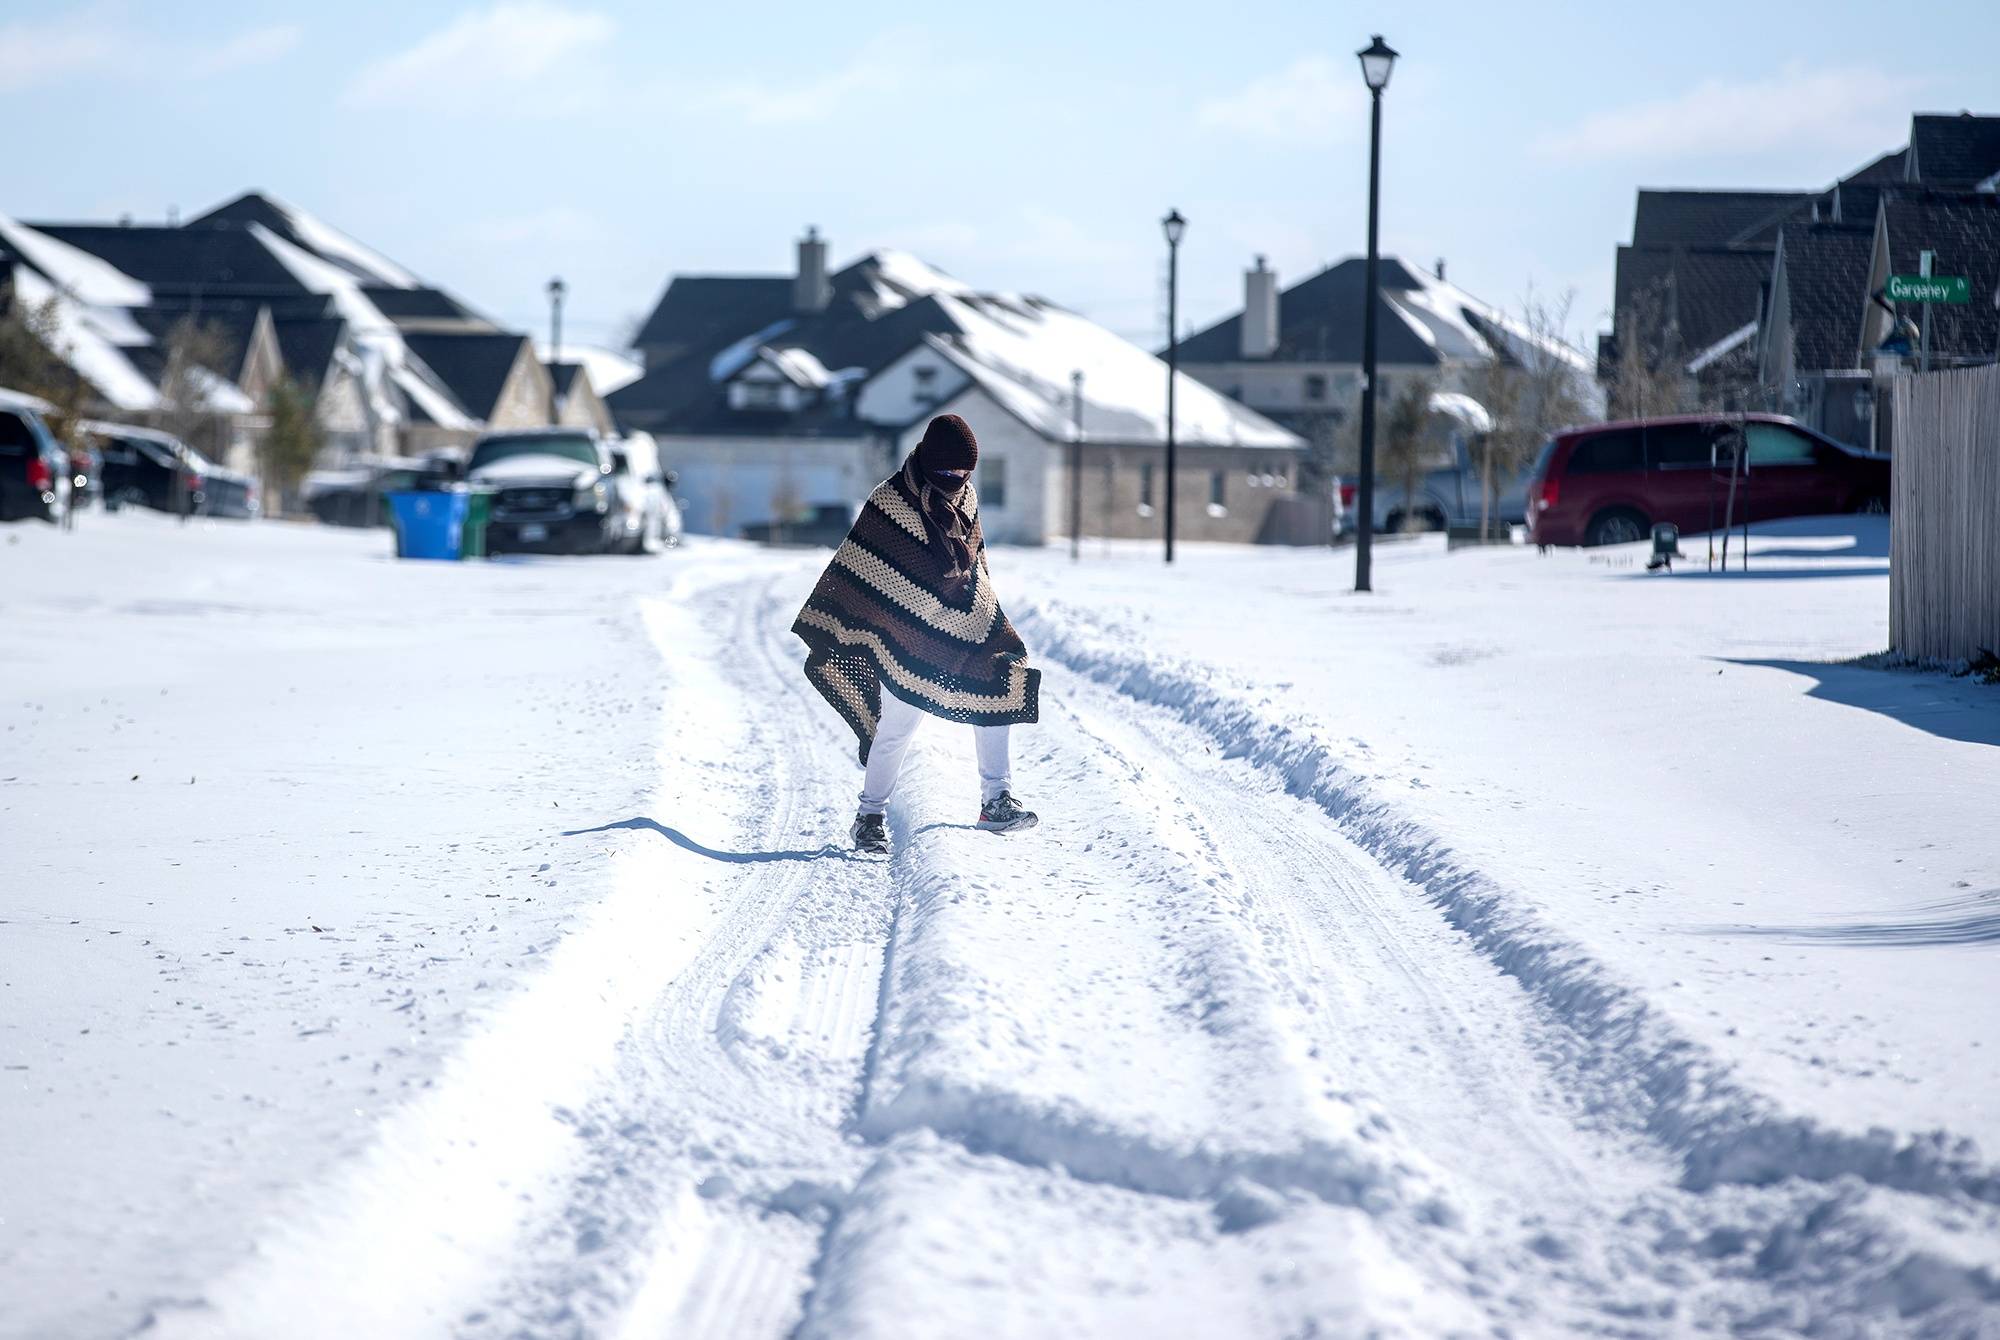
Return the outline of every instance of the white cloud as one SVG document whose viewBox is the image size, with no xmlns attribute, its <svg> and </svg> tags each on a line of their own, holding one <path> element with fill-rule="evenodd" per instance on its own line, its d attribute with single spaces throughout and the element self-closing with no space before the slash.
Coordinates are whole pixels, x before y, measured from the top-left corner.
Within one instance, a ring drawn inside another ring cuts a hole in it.
<svg viewBox="0 0 2000 1340">
<path fill-rule="evenodd" d="M 295 25 L 275 25 L 243 31 L 216 44 L 181 38 L 168 39 L 136 30 L 118 9 L 97 6 L 44 20 L 21 20 L 0 26 L 0 92 L 59 84 L 73 78 L 112 76 L 127 79 L 168 80 L 179 78 L 204 78 L 278 59 L 299 45 L 303 32 Z"/>
<path fill-rule="evenodd" d="M 1301 57 L 1286 68 L 1257 78 L 1233 93 L 1202 99 L 1196 110 L 1197 123 L 1206 128 L 1281 144 L 1324 144 L 1347 140 L 1357 132 L 1367 98 L 1358 70 L 1349 62 L 1339 62 L 1322 55 Z"/>
<path fill-rule="evenodd" d="M 1741 157 L 1774 150 L 1806 148 L 1860 154 L 1892 144 L 1904 129 L 1910 97 L 1918 82 L 1863 68 L 1809 69 L 1795 62 L 1762 79 L 1709 79 L 1681 94 L 1589 116 L 1571 129 L 1542 137 L 1534 146 L 1543 155 L 1593 159 L 1712 157 Z"/>
<path fill-rule="evenodd" d="M 469 111 L 491 106 L 497 98 L 516 99 L 528 93 L 536 94 L 519 109 L 540 113 L 575 106 L 579 87 L 553 78 L 561 66 L 607 42 L 614 30 L 613 20 L 601 13 L 569 9 L 539 0 L 512 0 L 465 13 L 409 48 L 365 66 L 350 83 L 343 97 L 350 105 L 370 107 L 420 106 Z"/>
<path fill-rule="evenodd" d="M 889 31 L 870 39 L 845 63 L 816 78 L 800 81 L 743 81 L 713 88 L 695 98 L 697 103 L 739 114 L 744 121 L 754 125 L 800 124 L 824 120 L 858 96 L 894 92 L 910 85 L 912 74 L 922 66 L 926 51 L 916 35 L 907 31 Z"/>
</svg>

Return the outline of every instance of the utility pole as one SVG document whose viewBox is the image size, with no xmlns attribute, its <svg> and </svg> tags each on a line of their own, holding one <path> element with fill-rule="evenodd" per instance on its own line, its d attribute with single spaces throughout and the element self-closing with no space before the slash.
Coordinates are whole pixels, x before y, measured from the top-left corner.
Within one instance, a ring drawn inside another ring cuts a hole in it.
<svg viewBox="0 0 2000 1340">
<path fill-rule="evenodd" d="M 549 363 L 552 369 L 561 363 L 561 315 L 566 286 L 559 276 L 550 279 L 546 287 L 551 309 L 551 334 Z M 555 393 L 552 385 L 550 408 L 550 424 L 555 425 L 559 416 Z"/>
<path fill-rule="evenodd" d="M 1174 562 L 1174 384 L 1180 375 L 1180 239 L 1188 228 L 1188 221 L 1180 216 L 1180 210 L 1169 210 L 1159 225 L 1166 234 L 1166 562 Z"/>
<path fill-rule="evenodd" d="M 1926 373 L 1930 370 L 1931 330 L 1930 320 L 1931 304 L 1927 297 L 1921 305 L 1921 323 L 1919 371 Z M 1920 274 L 1927 279 L 1932 276 L 1935 251 L 1927 249 L 1920 252 Z"/>
<path fill-rule="evenodd" d="M 1083 477 L 1082 452 L 1083 430 L 1083 392 L 1084 374 L 1080 369 L 1072 372 L 1073 427 L 1070 454 L 1070 515 L 1071 557 L 1073 562 L 1080 561 L 1082 503 L 1081 496 Z"/>
</svg>

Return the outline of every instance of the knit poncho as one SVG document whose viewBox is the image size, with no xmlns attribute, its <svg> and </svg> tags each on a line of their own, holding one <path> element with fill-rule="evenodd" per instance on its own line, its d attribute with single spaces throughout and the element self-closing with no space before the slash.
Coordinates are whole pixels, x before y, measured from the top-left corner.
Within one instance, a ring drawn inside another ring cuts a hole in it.
<svg viewBox="0 0 2000 1340">
<path fill-rule="evenodd" d="M 809 649 L 804 671 L 813 684 L 857 734 L 861 761 L 866 763 L 879 718 L 882 688 L 938 717 L 978 726 L 1036 722 L 1040 671 L 1027 667 L 1025 646 L 997 604 L 986 563 L 975 494 L 967 499 L 976 559 L 971 581 L 949 596 L 943 564 L 927 541 L 926 521 L 900 474 L 876 487 L 792 627 Z"/>
</svg>

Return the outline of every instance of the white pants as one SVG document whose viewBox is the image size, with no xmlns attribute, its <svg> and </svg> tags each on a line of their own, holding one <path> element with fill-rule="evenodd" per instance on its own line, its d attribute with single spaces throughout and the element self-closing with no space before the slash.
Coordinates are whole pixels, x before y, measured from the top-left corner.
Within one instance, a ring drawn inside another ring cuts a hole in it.
<svg viewBox="0 0 2000 1340">
<path fill-rule="evenodd" d="M 928 714 L 885 689 L 881 693 L 881 713 L 865 772 L 864 785 L 859 798 L 861 814 L 883 814 L 895 787 L 902 764 L 917 729 Z M 1011 789 L 1009 758 L 1009 726 L 974 726 L 982 804 Z"/>
</svg>

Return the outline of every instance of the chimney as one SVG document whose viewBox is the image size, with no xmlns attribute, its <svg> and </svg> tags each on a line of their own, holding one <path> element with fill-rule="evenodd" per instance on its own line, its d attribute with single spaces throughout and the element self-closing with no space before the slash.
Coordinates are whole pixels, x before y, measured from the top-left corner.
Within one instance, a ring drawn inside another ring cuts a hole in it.
<svg viewBox="0 0 2000 1340">
<path fill-rule="evenodd" d="M 1265 256 L 1258 255 L 1254 269 L 1245 272 L 1245 306 L 1240 322 L 1240 351 L 1243 359 L 1266 359 L 1274 355 L 1278 342 L 1278 294 L 1276 273 L 1268 268 Z"/>
<path fill-rule="evenodd" d="M 827 274 L 825 242 L 820 238 L 816 226 L 811 226 L 797 245 L 798 263 L 794 287 L 794 309 L 801 313 L 816 313 L 824 310 L 830 302 L 831 292 Z"/>
<path fill-rule="evenodd" d="M 1446 275 L 1446 262 L 1444 258 L 1438 258 L 1435 263 L 1434 271 L 1436 279 L 1441 282 L 1445 281 Z"/>
</svg>

